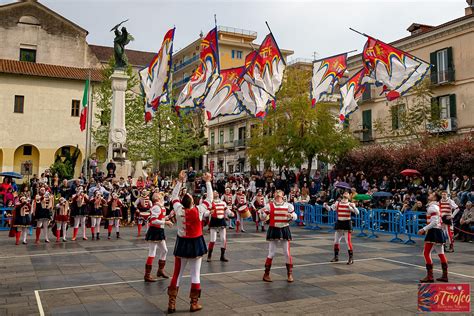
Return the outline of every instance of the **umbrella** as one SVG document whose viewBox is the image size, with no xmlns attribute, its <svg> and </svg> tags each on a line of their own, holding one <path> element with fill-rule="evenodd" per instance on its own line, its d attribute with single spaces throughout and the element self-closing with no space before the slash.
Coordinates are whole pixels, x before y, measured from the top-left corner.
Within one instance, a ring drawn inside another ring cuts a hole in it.
<svg viewBox="0 0 474 316">
<path fill-rule="evenodd" d="M 376 196 L 377 198 L 392 197 L 393 195 L 393 194 L 389 192 L 379 191 L 380 192 L 376 192 L 371 196 L 375 198 Z"/>
<path fill-rule="evenodd" d="M 350 190 L 352 188 L 348 183 L 344 182 L 339 182 L 334 186 L 337 188 L 345 189 L 349 189 Z"/>
<path fill-rule="evenodd" d="M 1 171 L 0 176 L 14 178 L 18 179 L 22 179 L 23 177 L 22 175 L 16 172 L 2 172 Z"/>
<path fill-rule="evenodd" d="M 422 174 L 418 171 L 414 169 L 406 169 L 402 171 L 399 173 L 405 176 L 409 176 L 420 175 Z"/>
<path fill-rule="evenodd" d="M 357 194 L 353 199 L 357 201 L 364 201 L 371 200 L 372 198 L 372 196 L 368 194 Z"/>
</svg>

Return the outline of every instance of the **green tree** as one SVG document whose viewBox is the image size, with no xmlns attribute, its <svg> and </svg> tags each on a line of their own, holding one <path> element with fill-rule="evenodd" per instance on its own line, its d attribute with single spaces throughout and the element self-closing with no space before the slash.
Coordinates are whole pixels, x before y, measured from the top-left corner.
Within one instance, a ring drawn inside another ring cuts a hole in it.
<svg viewBox="0 0 474 316">
<path fill-rule="evenodd" d="M 76 163 L 80 153 L 80 151 L 77 146 L 72 153 L 67 150 L 64 155 L 60 154 L 56 156 L 55 161 L 50 167 L 52 174 L 58 174 L 59 179 L 72 179 L 74 176 Z"/>
<path fill-rule="evenodd" d="M 315 109 L 311 108 L 308 94 L 311 72 L 307 70 L 295 68 L 287 68 L 285 81 L 277 97 L 277 106 L 276 110 L 270 110 L 266 118 L 251 135 L 248 152 L 252 163 L 262 160 L 267 164 L 272 163 L 279 167 L 286 166 L 299 166 L 305 160 L 308 164 L 308 170 L 312 169 L 312 160 L 317 156 L 319 160 L 326 162 L 335 162 L 349 150 L 356 146 L 357 142 L 349 132 L 338 125 L 337 118 L 337 105 L 332 103 L 318 103 Z"/>
<path fill-rule="evenodd" d="M 154 166 L 159 168 L 160 164 L 179 162 L 198 157 L 203 154 L 203 130 L 193 127 L 194 122 L 193 115 L 183 113 L 179 117 L 171 106 L 167 105 L 159 106 L 154 119 L 146 124 L 144 120 L 144 98 L 133 90 L 140 82 L 129 65 L 126 73 L 130 78 L 127 83 L 126 100 L 126 119 L 128 158 L 132 161 L 138 161 L 142 160 L 152 162 Z M 103 71 L 104 80 L 101 84 L 96 94 L 98 110 L 95 117 L 101 124 L 93 129 L 93 138 L 102 145 L 108 146 L 108 138 L 111 113 L 112 92 L 110 76 L 113 72 L 113 59 Z"/>
</svg>

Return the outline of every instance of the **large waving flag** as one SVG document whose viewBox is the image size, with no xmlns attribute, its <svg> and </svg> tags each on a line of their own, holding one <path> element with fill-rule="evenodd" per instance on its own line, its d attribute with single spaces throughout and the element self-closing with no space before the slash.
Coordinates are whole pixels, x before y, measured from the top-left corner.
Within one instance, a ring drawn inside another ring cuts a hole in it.
<svg viewBox="0 0 474 316">
<path fill-rule="evenodd" d="M 408 92 L 412 87 L 420 82 L 425 76 L 430 68 L 430 64 L 422 60 L 392 46 L 367 35 L 368 39 L 364 47 L 363 56 L 364 64 L 367 71 L 368 81 L 372 81 L 379 85 L 383 85 L 383 92 L 389 101 L 394 100 Z"/>
<path fill-rule="evenodd" d="M 159 105 L 169 103 L 170 99 L 169 83 L 170 79 L 172 56 L 173 44 L 175 28 L 168 30 L 164 37 L 160 50 L 154 57 L 148 66 L 139 72 L 142 91 L 145 101 L 145 122 L 151 121 Z"/>
<path fill-rule="evenodd" d="M 358 104 L 357 103 L 360 98 L 365 90 L 365 84 L 362 82 L 366 74 L 366 69 L 362 68 L 350 78 L 341 86 L 340 85 L 341 102 L 339 118 L 341 122 L 345 120 L 348 116 L 358 108 Z"/>
<path fill-rule="evenodd" d="M 243 111 L 240 100 L 236 96 L 235 92 L 238 91 L 243 80 L 242 78 L 245 72 L 246 66 L 221 70 L 216 80 L 212 83 L 204 100 L 204 105 L 208 119 L 210 120 L 220 116 L 237 115 Z"/>
<path fill-rule="evenodd" d="M 202 106 L 203 101 L 207 94 L 210 86 L 217 77 L 219 72 L 218 32 L 216 27 L 211 30 L 201 42 L 200 59 L 200 63 L 181 92 L 176 103 L 176 108 L 185 109 L 193 108 L 197 106 Z"/>
<path fill-rule="evenodd" d="M 313 108 L 318 102 L 320 102 L 324 96 L 333 93 L 335 84 L 339 81 L 344 74 L 347 68 L 347 53 L 343 53 L 335 56 L 319 60 L 313 61 L 313 67 L 310 93 Z"/>
<path fill-rule="evenodd" d="M 257 51 L 252 52 L 246 56 L 246 71 L 243 77 L 245 81 L 241 85 L 240 90 L 236 92 L 243 106 L 248 113 L 253 116 L 263 118 L 267 112 L 270 103 L 275 108 L 275 96 L 282 84 L 284 71 L 286 67 L 286 63 L 280 50 L 272 33 L 269 33 L 265 38 Z"/>
</svg>

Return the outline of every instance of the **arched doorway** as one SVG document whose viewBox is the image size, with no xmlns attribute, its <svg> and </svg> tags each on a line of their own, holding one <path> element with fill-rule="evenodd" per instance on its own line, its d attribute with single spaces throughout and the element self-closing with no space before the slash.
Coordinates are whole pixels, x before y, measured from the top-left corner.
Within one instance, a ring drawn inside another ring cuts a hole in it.
<svg viewBox="0 0 474 316">
<path fill-rule="evenodd" d="M 25 175 L 26 176 L 31 176 L 35 174 L 39 176 L 38 171 L 39 173 L 39 163 L 40 153 L 37 147 L 33 145 L 29 144 L 19 146 L 14 153 L 14 171 Z"/>
<path fill-rule="evenodd" d="M 74 177 L 80 176 L 79 175 L 82 170 L 81 169 L 81 168 L 83 164 L 83 156 L 81 151 L 76 146 L 66 145 L 58 149 L 55 153 L 55 162 L 58 158 L 63 162 L 67 159 L 71 158 L 77 149 L 79 152 L 75 165 L 74 173 Z"/>
<path fill-rule="evenodd" d="M 96 149 L 96 157 L 99 163 L 99 165 L 103 164 L 106 161 L 107 157 L 107 149 L 103 146 L 98 146 Z"/>
<path fill-rule="evenodd" d="M 4 150 L 0 149 L 0 172 L 3 172 L 3 151 Z"/>
</svg>

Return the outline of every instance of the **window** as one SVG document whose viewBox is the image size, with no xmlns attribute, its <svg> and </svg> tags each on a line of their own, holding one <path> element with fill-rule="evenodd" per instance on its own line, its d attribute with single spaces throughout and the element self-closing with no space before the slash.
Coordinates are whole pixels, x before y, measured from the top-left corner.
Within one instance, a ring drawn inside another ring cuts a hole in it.
<svg viewBox="0 0 474 316">
<path fill-rule="evenodd" d="M 229 130 L 229 142 L 233 142 L 234 140 L 234 127 L 230 127 Z"/>
<path fill-rule="evenodd" d="M 362 126 L 363 130 L 362 141 L 368 141 L 372 140 L 372 119 L 371 110 L 366 110 L 362 112 Z"/>
<path fill-rule="evenodd" d="M 392 123 L 392 130 L 397 130 L 404 127 L 403 124 L 405 112 L 406 109 L 405 104 L 398 104 L 391 107 Z"/>
<path fill-rule="evenodd" d="M 34 49 L 30 49 L 20 48 L 20 61 L 31 62 L 36 62 L 36 50 Z"/>
<path fill-rule="evenodd" d="M 224 130 L 221 130 L 219 136 L 219 144 L 223 144 L 224 142 Z"/>
<path fill-rule="evenodd" d="M 211 132 L 210 139 L 211 146 L 213 146 L 215 143 L 215 133 L 213 132 Z"/>
<path fill-rule="evenodd" d="M 79 111 L 80 107 L 80 100 L 72 100 L 71 109 L 71 116 L 74 117 L 78 117 L 80 113 Z"/>
<path fill-rule="evenodd" d="M 432 64 L 431 73 L 431 80 L 433 84 L 440 84 L 454 81 L 454 70 L 453 57 L 452 46 L 444 49 L 433 52 L 430 55 L 430 63 Z"/>
<path fill-rule="evenodd" d="M 364 91 L 363 92 L 362 97 L 362 101 L 366 101 L 371 100 L 372 96 L 371 98 L 371 86 L 370 84 L 366 84 L 366 87 Z"/>
<path fill-rule="evenodd" d="M 432 99 L 431 112 L 431 116 L 432 120 L 440 120 L 453 118 L 457 118 L 456 101 L 456 97 L 455 93 L 450 95 L 441 96 L 433 98 Z"/>
<path fill-rule="evenodd" d="M 23 146 L 23 156 L 31 156 L 32 154 L 32 146 L 28 145 L 24 145 L 26 146 Z"/>
<path fill-rule="evenodd" d="M 24 113 L 24 96 L 16 95 L 15 94 L 14 103 L 14 113 Z"/>
<path fill-rule="evenodd" d="M 233 173 L 234 171 L 234 166 L 232 165 L 228 165 L 228 171 L 229 173 Z"/>
<path fill-rule="evenodd" d="M 242 59 L 243 52 L 238 50 L 233 50 L 232 49 L 231 54 L 232 59 Z"/>
<path fill-rule="evenodd" d="M 238 130 L 238 139 L 241 140 L 246 138 L 246 128 L 244 127 L 240 127 Z"/>
</svg>

